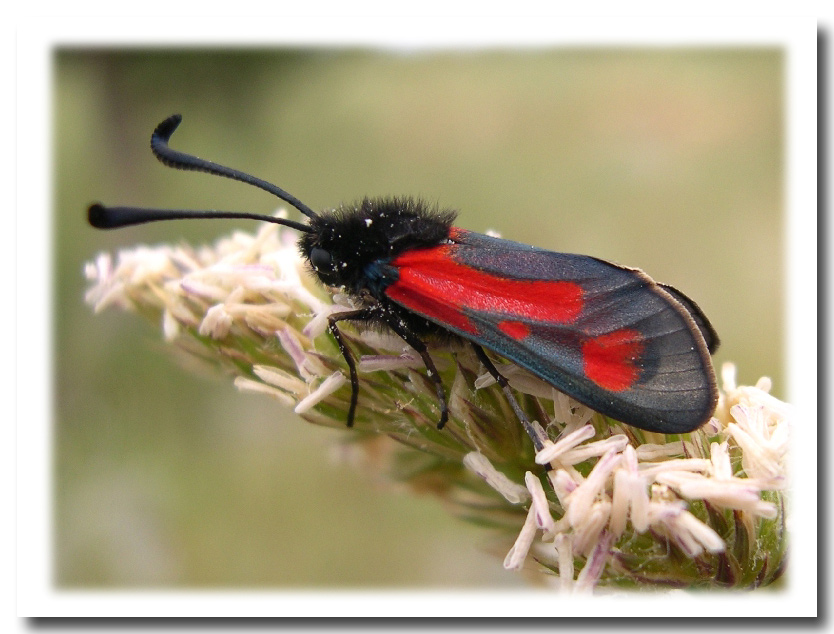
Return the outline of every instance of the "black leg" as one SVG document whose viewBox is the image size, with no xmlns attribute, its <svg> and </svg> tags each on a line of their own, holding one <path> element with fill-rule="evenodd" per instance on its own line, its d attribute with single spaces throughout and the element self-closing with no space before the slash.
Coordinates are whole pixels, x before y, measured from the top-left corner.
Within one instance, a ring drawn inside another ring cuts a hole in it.
<svg viewBox="0 0 834 634">
<path fill-rule="evenodd" d="M 358 393 L 359 387 L 355 361 L 336 324 L 341 320 L 364 321 L 382 317 L 386 324 L 400 337 L 420 354 L 429 376 L 435 385 L 441 413 L 438 429 L 442 429 L 448 420 L 448 406 L 441 378 L 431 357 L 423 341 L 417 336 L 400 320 L 395 316 L 384 313 L 374 308 L 366 308 L 358 310 L 342 312 L 331 315 L 328 319 L 329 330 L 336 341 L 340 351 L 347 364 L 349 371 L 352 391 L 347 423 L 348 428 L 352 426 L 354 422 L 355 411 L 358 403 Z"/>
<path fill-rule="evenodd" d="M 355 412 L 357 406 L 359 385 L 355 362 L 352 355 L 336 325 L 338 321 L 345 320 L 354 320 L 361 321 L 370 319 L 374 312 L 370 309 L 362 309 L 359 310 L 336 313 L 328 317 L 329 330 L 336 341 L 340 351 L 348 366 L 352 391 L 347 421 L 347 427 L 353 427 Z"/>
<path fill-rule="evenodd" d="M 417 336 L 399 319 L 395 315 L 391 315 L 390 318 L 386 319 L 386 324 L 421 356 L 427 371 L 427 374 L 434 383 L 441 413 L 437 428 L 442 429 L 448 420 L 449 415 L 447 402 L 443 385 L 442 380 L 431 357 L 428 352 L 425 343 Z"/>
<path fill-rule="evenodd" d="M 473 348 L 478 358 L 502 389 L 516 415 L 519 419 L 533 442 L 536 452 L 541 451 L 544 447 L 544 441 L 546 438 L 542 429 L 538 426 L 534 426 L 521 409 L 510 388 L 506 379 L 502 376 L 486 354 L 480 345 L 472 343 Z"/>
</svg>

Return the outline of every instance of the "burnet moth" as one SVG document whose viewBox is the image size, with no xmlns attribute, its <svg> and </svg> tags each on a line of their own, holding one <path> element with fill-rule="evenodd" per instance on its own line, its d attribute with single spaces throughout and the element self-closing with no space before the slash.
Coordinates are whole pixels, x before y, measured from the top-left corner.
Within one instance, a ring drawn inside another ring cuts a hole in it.
<svg viewBox="0 0 834 634">
<path fill-rule="evenodd" d="M 440 410 L 439 429 L 449 420 L 445 389 L 424 341 L 438 337 L 471 345 L 480 361 L 501 386 L 538 450 L 543 446 L 542 428 L 528 422 L 504 379 L 485 352 L 485 348 L 523 367 L 565 394 L 611 418 L 645 430 L 666 433 L 689 433 L 704 424 L 715 410 L 718 394 L 710 356 L 720 343 L 714 330 L 696 303 L 672 287 L 656 283 L 644 272 L 583 255 L 558 253 L 453 227 L 456 212 L 437 209 L 412 198 L 366 198 L 356 204 L 318 213 L 282 189 L 256 177 L 170 148 L 167 142 L 182 120 L 175 114 L 158 125 L 151 137 L 152 152 L 166 166 L 223 176 L 261 188 L 296 208 L 309 219 L 307 224 L 255 213 L 89 206 L 88 223 L 104 230 L 153 221 L 192 218 L 248 218 L 280 224 L 301 232 L 297 245 L 313 272 L 325 286 L 342 288 L 357 308 L 331 315 L 328 326 L 348 366 L 352 391 L 346 425 L 353 425 L 359 390 L 355 361 L 337 326 L 341 320 L 388 327 L 419 354 L 436 389 Z"/>
</svg>

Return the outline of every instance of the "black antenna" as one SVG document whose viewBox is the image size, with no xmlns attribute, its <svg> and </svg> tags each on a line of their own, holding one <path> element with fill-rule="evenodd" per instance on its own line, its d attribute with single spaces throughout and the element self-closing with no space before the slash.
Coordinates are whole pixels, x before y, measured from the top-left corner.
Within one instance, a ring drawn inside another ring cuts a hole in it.
<svg viewBox="0 0 834 634">
<path fill-rule="evenodd" d="M 97 229 L 111 229 L 157 221 L 168 220 L 202 218 L 245 218 L 264 221 L 282 225 L 304 232 L 313 231 L 308 225 L 287 219 L 257 213 L 207 210 L 181 210 L 129 207 L 106 207 L 99 203 L 94 203 L 88 209 L 88 223 Z"/>
<path fill-rule="evenodd" d="M 181 122 L 183 116 L 176 114 L 169 117 L 157 126 L 151 137 L 151 148 L 154 154 L 164 165 L 178 169 L 199 171 L 228 178 L 249 184 L 268 192 L 285 201 L 313 220 L 318 217 L 314 211 L 289 193 L 268 182 L 240 171 L 175 150 L 168 146 L 168 141 Z M 176 210 L 130 207 L 106 207 L 96 202 L 88 208 L 88 221 L 92 226 L 102 229 L 109 229 L 162 220 L 201 218 L 246 218 L 270 222 L 290 227 L 303 232 L 310 232 L 311 228 L 307 225 L 290 220 L 267 215 L 244 212 L 184 210 Z"/>
</svg>

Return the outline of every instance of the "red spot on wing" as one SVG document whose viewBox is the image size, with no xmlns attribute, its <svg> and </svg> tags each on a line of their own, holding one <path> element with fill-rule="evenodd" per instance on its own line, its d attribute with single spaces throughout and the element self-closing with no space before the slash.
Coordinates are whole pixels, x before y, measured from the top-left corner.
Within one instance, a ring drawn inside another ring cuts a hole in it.
<svg viewBox="0 0 834 634">
<path fill-rule="evenodd" d="M 630 329 L 621 329 L 589 340 L 582 345 L 582 354 L 584 365 L 584 371 L 587 377 L 603 388 L 614 391 L 622 391 L 631 387 L 640 376 L 639 360 L 644 348 L 641 335 L 638 331 Z"/>
<path fill-rule="evenodd" d="M 563 324 L 572 323 L 579 316 L 583 305 L 583 290 L 577 283 L 554 280 L 520 280 L 485 272 L 454 260 L 454 244 L 422 249 L 414 249 L 404 252 L 392 261 L 399 274 L 398 280 L 387 287 L 386 294 L 401 305 L 465 332 L 475 334 L 477 330 L 464 313 L 463 309 L 509 314 L 528 320 Z M 511 331 L 519 335 L 519 322 L 509 321 Z"/>
<path fill-rule="evenodd" d="M 530 334 L 530 327 L 522 322 L 507 320 L 498 322 L 498 326 L 499 330 L 516 340 L 522 340 Z"/>
</svg>

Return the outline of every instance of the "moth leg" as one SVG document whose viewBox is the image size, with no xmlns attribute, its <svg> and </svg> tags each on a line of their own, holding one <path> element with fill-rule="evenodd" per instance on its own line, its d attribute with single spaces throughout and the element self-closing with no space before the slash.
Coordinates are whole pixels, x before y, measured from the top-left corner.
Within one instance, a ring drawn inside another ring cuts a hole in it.
<svg viewBox="0 0 834 634">
<path fill-rule="evenodd" d="M 543 450 L 546 437 L 540 426 L 530 422 L 526 415 L 521 409 L 511 390 L 505 377 L 499 373 L 495 366 L 486 354 L 480 345 L 472 343 L 472 346 L 478 358 L 502 389 L 507 399 L 515 413 L 521 422 L 525 430 L 530 437 L 537 452 Z"/>
<path fill-rule="evenodd" d="M 425 343 L 418 337 L 400 320 L 394 314 L 386 319 L 386 323 L 391 329 L 420 355 L 426 368 L 428 377 L 432 380 L 435 386 L 441 412 L 440 419 L 437 425 L 437 429 L 442 429 L 448 420 L 449 414 L 447 401 L 442 380 L 431 357 L 428 352 Z"/>
<path fill-rule="evenodd" d="M 352 392 L 347 420 L 347 427 L 353 427 L 355 412 L 358 402 L 359 384 L 355 361 L 340 332 L 336 324 L 338 321 L 347 320 L 354 320 L 359 321 L 371 319 L 373 313 L 371 309 L 361 309 L 359 310 L 342 312 L 331 315 L 328 318 L 329 331 L 333 336 L 348 367 L 350 378 Z"/>
</svg>

